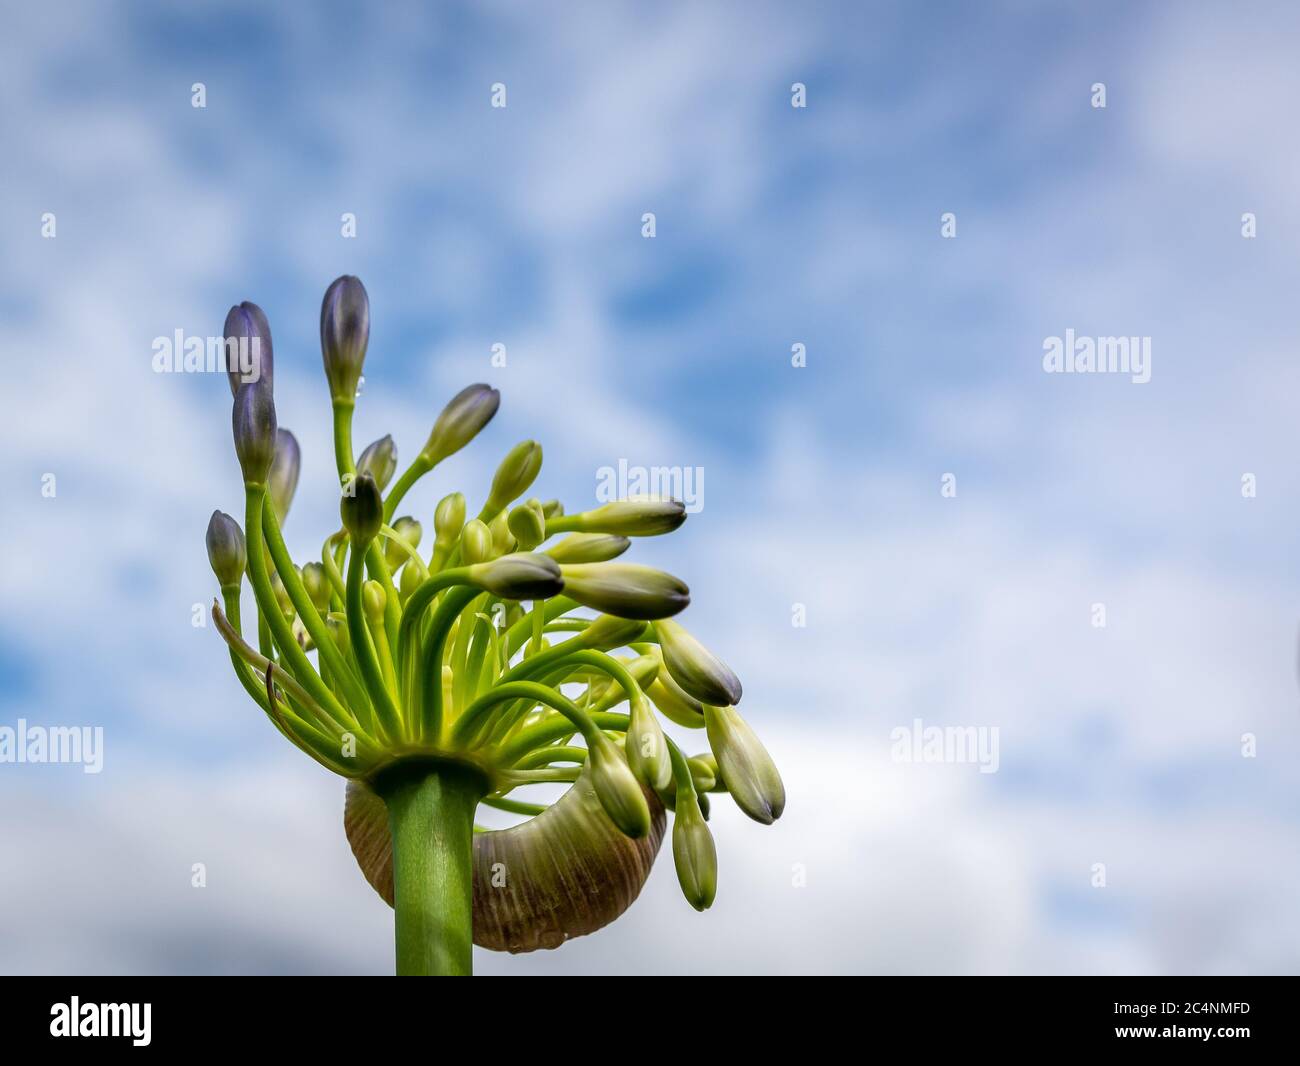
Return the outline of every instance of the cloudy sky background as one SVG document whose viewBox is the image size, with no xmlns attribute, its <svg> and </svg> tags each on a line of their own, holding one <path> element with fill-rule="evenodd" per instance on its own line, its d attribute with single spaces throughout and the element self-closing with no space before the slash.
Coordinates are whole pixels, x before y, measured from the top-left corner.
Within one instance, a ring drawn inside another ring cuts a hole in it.
<svg viewBox="0 0 1300 1066">
<path fill-rule="evenodd" d="M 1300 735 L 1295 674 L 1298 494 L 1295 254 L 1300 227 L 1298 13 L 1282 4 L 685 4 L 20 4 L 5 2 L 0 54 L 0 456 L 0 724 L 104 725 L 105 768 L 0 765 L 0 972 L 388 973 L 392 915 L 357 873 L 341 830 L 342 784 L 279 739 L 237 686 L 215 631 L 191 626 L 191 606 L 213 596 L 202 536 L 211 510 L 243 511 L 223 379 L 151 372 L 154 337 L 218 332 L 229 304 L 250 298 L 266 308 L 276 336 L 278 414 L 304 443 L 304 473 L 286 537 L 304 560 L 338 519 L 317 328 L 320 294 L 338 273 L 358 273 L 371 291 L 373 330 L 357 442 L 392 431 L 409 459 L 447 396 L 476 379 L 502 389 L 502 411 L 478 442 L 407 498 L 422 521 L 451 486 L 480 498 L 500 454 L 525 436 L 545 443 L 539 494 L 590 503 L 603 464 L 703 466 L 705 507 L 676 536 L 635 549 L 691 583 L 688 624 L 745 679 L 744 711 L 783 768 L 790 805 L 772 829 L 714 804 L 721 879 L 714 909 L 698 916 L 680 897 L 666 850 L 638 904 L 616 925 L 558 951 L 519 958 L 478 953 L 479 972 L 1233 973 L 1294 971 L 1300 961 Z M 1152 381 L 1043 374 L 1042 342 L 1065 332 L 1152 337 Z M 1000 770 L 893 762 L 889 731 L 914 721 L 999 728 Z M 958 238 L 940 239 L 942 213 L 957 214 Z M 790 107 L 791 83 L 807 84 L 808 108 Z M 492 83 L 507 85 L 508 108 L 489 107 Z M 1093 82 L 1107 84 L 1107 109 L 1089 106 Z M 1258 238 L 1241 238 L 1242 213 L 1257 214 Z M 194 862 L 207 864 L 208 888 L 190 887 Z M 343 212 L 357 215 L 356 239 L 339 236 Z M 207 109 L 191 108 L 192 83 L 206 84 Z M 807 345 L 808 367 L 790 367 L 793 343 Z"/>
</svg>

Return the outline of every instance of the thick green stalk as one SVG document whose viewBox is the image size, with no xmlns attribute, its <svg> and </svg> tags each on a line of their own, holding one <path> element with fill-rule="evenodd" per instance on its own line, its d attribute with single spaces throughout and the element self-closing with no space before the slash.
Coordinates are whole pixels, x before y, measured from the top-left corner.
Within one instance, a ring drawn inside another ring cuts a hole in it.
<svg viewBox="0 0 1300 1066">
<path fill-rule="evenodd" d="M 399 976 L 472 974 L 473 818 L 478 803 L 488 792 L 488 783 L 478 771 L 458 763 L 420 761 L 396 765 L 375 783 L 388 808 L 393 850 L 396 968 Z"/>
</svg>

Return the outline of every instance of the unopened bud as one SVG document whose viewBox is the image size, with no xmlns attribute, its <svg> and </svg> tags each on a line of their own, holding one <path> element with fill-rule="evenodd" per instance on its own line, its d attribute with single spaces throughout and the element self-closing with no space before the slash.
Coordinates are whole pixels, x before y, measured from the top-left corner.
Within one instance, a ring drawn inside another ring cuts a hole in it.
<svg viewBox="0 0 1300 1066">
<path fill-rule="evenodd" d="M 464 496 L 459 492 L 453 492 L 442 499 L 436 507 L 434 520 L 435 538 L 435 546 L 444 550 L 449 549 L 459 535 L 465 523 L 466 505 Z"/>
<path fill-rule="evenodd" d="M 210 565 L 222 588 L 237 587 L 241 584 L 247 560 L 245 537 L 237 521 L 229 515 L 217 510 L 211 515 L 205 539 Z"/>
<path fill-rule="evenodd" d="M 509 513 L 507 527 L 522 551 L 532 551 L 544 541 L 546 536 L 545 527 L 546 521 L 540 505 L 533 501 L 514 507 Z"/>
<path fill-rule="evenodd" d="M 234 444 L 245 484 L 265 486 L 276 450 L 277 428 L 275 405 L 269 383 L 241 385 L 235 397 L 232 412 L 232 425 Z"/>
<path fill-rule="evenodd" d="M 704 704 L 727 706 L 739 703 L 742 695 L 742 686 L 737 676 L 724 662 L 712 653 L 681 625 L 673 621 L 665 619 L 656 621 L 655 627 L 668 673 L 684 691 Z"/>
<path fill-rule="evenodd" d="M 636 564 L 599 563 L 595 564 L 570 564 L 562 567 L 567 595 L 584 606 L 626 618 L 649 620 L 662 619 L 679 612 L 689 604 L 689 589 L 681 580 L 668 573 Z"/>
<path fill-rule="evenodd" d="M 671 759 L 664 734 L 644 695 L 638 694 L 630 700 L 630 718 L 625 743 L 625 751 L 629 765 L 638 779 L 651 789 L 661 790 L 667 787 L 672 777 Z"/>
<path fill-rule="evenodd" d="M 364 584 L 362 590 L 363 611 L 372 625 L 380 624 L 384 617 L 387 599 L 385 589 L 379 581 L 373 580 L 367 580 Z"/>
<path fill-rule="evenodd" d="M 607 561 L 619 556 L 627 550 L 631 542 L 627 537 L 602 534 L 574 533 L 564 538 L 545 551 L 562 564 L 577 563 L 591 563 Z"/>
<path fill-rule="evenodd" d="M 349 481 L 341 498 L 340 509 L 343 524 L 356 547 L 368 545 L 377 535 L 383 523 L 383 504 L 380 491 L 373 477 L 368 472 L 356 476 Z"/>
<path fill-rule="evenodd" d="M 413 549 L 418 548 L 422 538 L 422 524 L 412 516 L 403 516 L 396 519 L 393 525 L 393 529 L 407 545 Z M 395 571 L 410 560 L 411 556 L 392 540 L 387 540 L 385 544 L 385 561 L 390 570 Z"/>
<path fill-rule="evenodd" d="M 596 794 L 605 812 L 624 835 L 636 839 L 644 836 L 649 832 L 651 823 L 649 807 L 641 787 L 621 752 L 604 734 L 596 732 L 593 736 L 595 746 L 590 748 L 587 764 Z M 593 741 L 589 738 L 589 748 Z"/>
<path fill-rule="evenodd" d="M 494 514 L 502 510 L 526 492 L 539 473 L 542 462 L 542 448 L 537 442 L 529 440 L 516 445 L 502 461 L 495 474 L 485 509 Z"/>
<path fill-rule="evenodd" d="M 639 639 L 644 635 L 646 625 L 643 621 L 602 614 L 594 620 L 582 631 L 581 639 L 584 646 L 602 651 L 608 651 L 626 646 Z"/>
<path fill-rule="evenodd" d="M 322 358 L 332 397 L 336 401 L 354 402 L 369 340 L 369 305 L 367 292 L 357 277 L 343 276 L 334 281 L 327 290 L 322 303 L 320 327 Z"/>
<path fill-rule="evenodd" d="M 757 736 L 735 709 L 729 706 L 717 707 L 705 704 L 704 714 L 709 744 L 716 759 L 721 781 L 744 813 L 763 824 L 770 824 L 782 814 L 785 803 L 784 786 L 776 766 Z"/>
<path fill-rule="evenodd" d="M 649 697 L 661 713 L 671 721 L 686 728 L 700 728 L 704 727 L 703 712 L 703 705 L 683 691 L 665 670 L 661 670 L 646 690 Z"/>
<path fill-rule="evenodd" d="M 682 502 L 674 500 L 627 500 L 611 502 L 593 510 L 567 518 L 566 522 L 575 524 L 571 527 L 585 532 L 615 534 L 629 536 L 653 536 L 670 532 L 682 525 L 687 516 Z"/>
<path fill-rule="evenodd" d="M 548 598 L 559 594 L 564 588 L 559 566 L 546 555 L 532 553 L 517 553 L 470 566 L 469 578 L 471 582 L 503 599 L 516 600 L 532 600 Z"/>
<path fill-rule="evenodd" d="M 332 588 L 325 570 L 322 564 L 318 562 L 309 562 L 302 567 L 302 581 L 306 592 L 316 610 L 323 616 L 328 612 L 330 605 Z"/>
<path fill-rule="evenodd" d="M 461 533 L 462 556 L 465 562 L 471 565 L 484 562 L 492 557 L 492 535 L 487 525 L 480 520 L 474 519 L 465 524 Z"/>
<path fill-rule="evenodd" d="M 717 880 L 717 857 L 713 839 L 696 800 L 693 796 L 691 802 L 680 802 L 676 805 L 672 837 L 674 862 L 680 886 L 687 901 L 698 911 L 706 910 L 715 899 Z"/>
<path fill-rule="evenodd" d="M 240 387 L 246 384 L 264 384 L 269 390 L 272 386 L 273 355 L 269 324 L 261 308 L 250 302 L 246 301 L 231 308 L 226 318 L 223 333 L 226 365 L 232 397 L 236 395 Z"/>
<path fill-rule="evenodd" d="M 439 415 L 420 456 L 433 466 L 466 446 L 494 416 L 500 404 L 500 393 L 486 384 L 475 384 L 464 389 L 451 400 Z"/>
<path fill-rule="evenodd" d="M 294 435 L 288 429 L 278 428 L 274 458 L 267 479 L 267 491 L 278 523 L 283 523 L 289 511 L 299 479 L 301 459 L 300 447 Z"/>
<path fill-rule="evenodd" d="M 398 462 L 397 447 L 391 435 L 386 435 L 366 446 L 356 463 L 356 474 L 368 473 L 373 477 L 381 492 L 386 488 L 396 470 Z"/>
<path fill-rule="evenodd" d="M 502 511 L 495 516 L 488 525 L 492 540 L 492 556 L 497 556 L 507 554 L 515 550 L 517 546 L 515 539 L 510 531 L 506 512 Z"/>
</svg>

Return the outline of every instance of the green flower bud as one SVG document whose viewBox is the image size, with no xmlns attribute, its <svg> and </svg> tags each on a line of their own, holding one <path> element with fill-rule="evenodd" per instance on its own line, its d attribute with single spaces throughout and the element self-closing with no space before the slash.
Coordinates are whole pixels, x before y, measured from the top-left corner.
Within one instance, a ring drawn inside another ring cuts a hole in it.
<svg viewBox="0 0 1300 1066">
<path fill-rule="evenodd" d="M 516 445 L 503 460 L 495 473 L 485 510 L 493 514 L 502 510 L 526 492 L 539 473 L 542 462 L 542 448 L 537 442 L 529 440 Z"/>
<path fill-rule="evenodd" d="M 664 619 L 656 621 L 655 627 L 668 673 L 684 691 L 704 704 L 727 706 L 739 703 L 742 693 L 742 685 L 733 671 L 678 623 Z"/>
<path fill-rule="evenodd" d="M 534 500 L 511 509 L 506 525 L 522 551 L 531 551 L 540 545 L 545 539 L 545 518 L 540 505 Z"/>
<path fill-rule="evenodd" d="M 269 382 L 265 380 L 256 384 L 241 385 L 235 397 L 232 412 L 232 426 L 235 448 L 245 483 L 251 485 L 266 485 L 276 448 L 277 434 L 276 410 Z"/>
<path fill-rule="evenodd" d="M 335 280 L 326 291 L 322 304 L 320 326 L 322 357 L 333 401 L 354 402 L 369 340 L 369 305 L 367 292 L 357 277 L 343 276 Z"/>
<path fill-rule="evenodd" d="M 435 538 L 435 546 L 447 550 L 455 541 L 465 524 L 466 508 L 465 498 L 461 492 L 453 492 L 442 499 L 436 507 L 434 520 Z"/>
<path fill-rule="evenodd" d="M 710 755 L 708 763 L 697 757 L 691 757 L 687 759 L 687 764 L 691 772 L 693 784 L 697 792 L 704 793 L 710 791 L 715 787 L 717 779 L 716 772 L 716 763 Z"/>
<path fill-rule="evenodd" d="M 770 824 L 782 814 L 785 803 L 785 793 L 783 783 L 774 763 L 754 732 L 733 707 L 717 707 L 705 704 L 704 715 L 710 747 L 716 759 L 722 782 L 745 814 L 762 824 Z"/>
<path fill-rule="evenodd" d="M 507 514 L 503 511 L 496 515 L 488 525 L 492 540 L 492 552 L 493 556 L 505 555 L 517 549 L 517 544 L 509 529 Z"/>
<path fill-rule="evenodd" d="M 492 535 L 487 525 L 478 519 L 473 519 L 465 524 L 461 533 L 462 555 L 465 563 L 472 565 L 485 562 L 492 557 Z"/>
<path fill-rule="evenodd" d="M 680 689 L 665 670 L 661 670 L 646 690 L 648 696 L 661 713 L 671 721 L 686 728 L 704 728 L 703 707 L 700 703 Z"/>
<path fill-rule="evenodd" d="M 302 581 L 307 594 L 313 605 L 322 616 L 328 613 L 330 605 L 332 588 L 325 570 L 322 564 L 318 562 L 309 562 L 302 567 Z"/>
<path fill-rule="evenodd" d="M 563 590 L 564 585 L 558 564 L 545 555 L 529 553 L 516 553 L 468 567 L 470 582 L 503 599 L 518 600 L 542 599 L 557 595 Z"/>
<path fill-rule="evenodd" d="M 300 447 L 294 435 L 287 429 L 277 428 L 275 455 L 267 479 L 268 493 L 277 521 L 282 524 L 289 511 L 299 479 L 301 456 Z"/>
<path fill-rule="evenodd" d="M 680 886 L 687 901 L 698 911 L 706 910 L 715 899 L 717 882 L 717 857 L 713 839 L 696 800 L 692 798 L 692 802 L 676 804 L 672 837 L 674 862 Z"/>
<path fill-rule="evenodd" d="M 210 565 L 222 588 L 237 587 L 241 585 L 247 560 L 245 538 L 237 520 L 218 510 L 211 515 L 205 539 Z"/>
<path fill-rule="evenodd" d="M 356 463 L 356 474 L 368 473 L 373 477 L 381 492 L 386 488 L 396 470 L 398 462 L 397 447 L 391 435 L 386 435 L 366 446 Z"/>
<path fill-rule="evenodd" d="M 648 567 L 635 564 L 598 563 L 565 565 L 561 568 L 565 581 L 565 594 L 584 606 L 626 618 L 649 620 L 666 618 L 684 609 L 689 604 L 689 588 L 673 575 Z"/>
<path fill-rule="evenodd" d="M 603 506 L 574 517 L 580 524 L 578 528 L 585 532 L 614 534 L 629 536 L 653 536 L 670 532 L 680 527 L 687 518 L 683 503 L 675 500 L 645 500 L 612 501 Z"/>
<path fill-rule="evenodd" d="M 402 569 L 399 587 L 399 599 L 404 604 L 416 590 L 429 576 L 427 569 L 422 565 L 418 566 L 411 562 Z"/>
<path fill-rule="evenodd" d="M 624 748 L 628 762 L 635 776 L 649 788 L 659 790 L 666 788 L 672 779 L 671 759 L 664 734 L 644 695 L 630 700 L 630 719 Z"/>
<path fill-rule="evenodd" d="M 603 614 L 597 618 L 582 632 L 581 637 L 584 646 L 602 651 L 607 651 L 626 646 L 642 637 L 646 627 L 644 621 Z"/>
<path fill-rule="evenodd" d="M 356 549 L 367 545 L 376 537 L 383 522 L 383 501 L 377 484 L 371 474 L 363 473 L 350 479 L 341 498 L 340 509 L 343 525 L 348 532 Z"/>
<path fill-rule="evenodd" d="M 405 543 L 415 550 L 419 547 L 422 537 L 422 524 L 412 516 L 401 516 L 394 521 L 393 528 Z M 410 560 L 410 556 L 391 540 L 386 540 L 385 545 L 385 561 L 390 570 L 394 572 Z"/>
<path fill-rule="evenodd" d="M 291 620 L 295 614 L 295 609 L 287 590 L 278 572 L 272 572 L 270 582 L 279 607 L 286 618 Z"/>
<path fill-rule="evenodd" d="M 559 517 L 564 514 L 564 507 L 561 501 L 557 499 L 553 499 L 541 503 L 543 514 L 545 518 Z"/>
<path fill-rule="evenodd" d="M 499 406 L 500 396 L 498 391 L 485 384 L 475 384 L 464 389 L 451 400 L 439 415 L 420 456 L 433 466 L 466 446 L 494 416 Z"/>
<path fill-rule="evenodd" d="M 630 545 L 628 537 L 600 534 L 574 533 L 564 538 L 546 551 L 559 563 L 591 563 L 607 561 L 624 553 Z"/>
<path fill-rule="evenodd" d="M 363 584 L 362 591 L 363 611 L 373 626 L 383 622 L 387 599 L 386 592 L 382 584 L 376 580 L 368 580 Z"/>
<path fill-rule="evenodd" d="M 603 733 L 597 733 L 587 761 L 596 794 L 605 812 L 619 829 L 627 836 L 634 839 L 645 836 L 650 830 L 651 823 L 650 810 L 641 787 L 621 752 Z"/>
</svg>

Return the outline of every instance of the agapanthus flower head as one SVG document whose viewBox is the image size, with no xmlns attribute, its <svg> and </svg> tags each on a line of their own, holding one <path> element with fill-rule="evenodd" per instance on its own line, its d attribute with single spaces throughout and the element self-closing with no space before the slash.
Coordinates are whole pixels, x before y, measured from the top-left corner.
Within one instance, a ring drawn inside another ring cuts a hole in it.
<svg viewBox="0 0 1300 1066">
<path fill-rule="evenodd" d="M 420 477 L 471 440 L 495 414 L 501 397 L 486 384 L 465 388 L 441 412 L 428 441 L 400 477 L 393 438 L 383 436 L 353 461 L 350 419 L 369 334 L 369 303 L 360 281 L 346 276 L 331 284 L 321 310 L 322 351 L 332 399 L 341 528 L 327 532 L 320 554 L 299 568 L 280 532 L 294 494 L 302 458 L 295 437 L 276 426 L 271 378 L 234 384 L 233 434 L 246 488 L 244 529 L 219 511 L 210 520 L 206 547 L 223 596 L 213 615 L 241 684 L 281 734 L 324 767 L 348 780 L 345 828 L 365 877 L 395 907 L 398 972 L 468 972 L 470 942 L 509 952 L 551 948 L 610 923 L 634 902 L 658 853 L 671 811 L 673 859 L 684 896 L 698 910 L 709 906 L 717 890 L 717 855 L 707 823 L 710 794 L 728 790 L 750 818 L 770 823 L 784 808 L 784 787 L 768 753 L 736 710 L 741 684 L 724 662 L 673 619 L 691 602 L 687 585 L 671 573 L 619 559 L 636 538 L 671 533 L 687 516 L 677 501 L 626 500 L 567 513 L 559 500 L 524 499 L 542 469 L 542 446 L 531 440 L 516 445 L 499 464 L 477 517 L 468 517 L 465 494 L 450 491 L 434 507 L 432 547 L 422 552 L 423 526 L 415 513 L 395 517 L 397 504 Z M 227 332 L 270 339 L 264 315 L 249 303 L 232 309 Z M 246 573 L 257 605 L 259 638 L 250 644 L 240 618 L 240 590 Z M 488 831 L 474 825 L 479 806 L 495 807 L 526 819 L 510 828 Z M 662 725 L 707 736 L 709 750 L 689 757 Z M 560 783 L 569 789 L 550 805 L 519 797 L 521 790 Z M 506 886 L 494 882 L 498 867 L 509 870 Z"/>
</svg>

